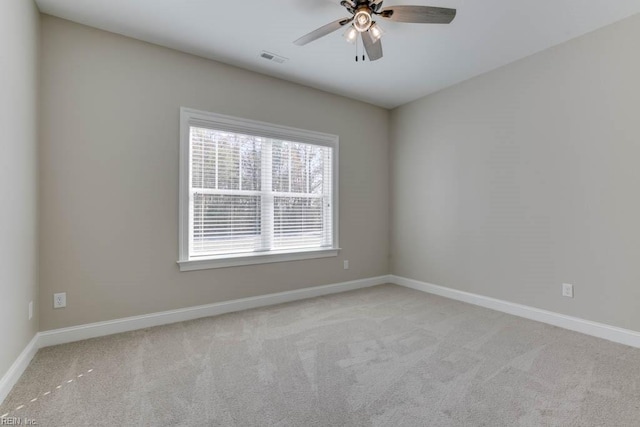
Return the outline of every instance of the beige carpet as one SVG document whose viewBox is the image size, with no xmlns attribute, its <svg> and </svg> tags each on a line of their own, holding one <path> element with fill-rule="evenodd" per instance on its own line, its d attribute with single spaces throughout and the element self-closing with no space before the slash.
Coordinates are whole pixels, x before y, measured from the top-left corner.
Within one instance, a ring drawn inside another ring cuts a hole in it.
<svg viewBox="0 0 640 427">
<path fill-rule="evenodd" d="M 40 426 L 273 426 L 603 426 L 640 426 L 640 351 L 576 333 L 392 285 L 384 286 L 111 336 L 41 350 L 0 409 L 0 416 L 34 418 Z"/>
</svg>

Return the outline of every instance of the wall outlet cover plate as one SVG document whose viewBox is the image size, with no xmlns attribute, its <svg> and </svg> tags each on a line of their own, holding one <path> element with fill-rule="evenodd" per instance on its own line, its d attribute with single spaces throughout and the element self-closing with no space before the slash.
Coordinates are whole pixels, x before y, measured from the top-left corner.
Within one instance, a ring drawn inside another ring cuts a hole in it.
<svg viewBox="0 0 640 427">
<path fill-rule="evenodd" d="M 562 295 L 565 297 L 573 298 L 574 295 L 573 290 L 573 285 L 564 283 L 562 286 Z"/>
<path fill-rule="evenodd" d="M 66 293 L 55 293 L 54 296 L 54 308 L 62 308 L 66 307 Z"/>
</svg>

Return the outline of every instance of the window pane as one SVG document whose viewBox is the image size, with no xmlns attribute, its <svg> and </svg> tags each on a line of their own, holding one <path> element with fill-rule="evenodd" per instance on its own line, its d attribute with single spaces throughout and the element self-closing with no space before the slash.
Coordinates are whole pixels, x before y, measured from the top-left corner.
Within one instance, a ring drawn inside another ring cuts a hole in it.
<svg viewBox="0 0 640 427">
<path fill-rule="evenodd" d="M 323 239 L 323 207 L 322 198 L 296 197 L 274 197 L 274 247 L 279 248 L 300 248 L 317 247 L 321 246 Z"/>
<path fill-rule="evenodd" d="M 193 203 L 193 229 L 192 250 L 196 253 L 221 253 L 244 252 L 251 251 L 260 245 L 261 224 L 260 215 L 260 196 L 213 195 L 196 194 Z"/>
<path fill-rule="evenodd" d="M 240 141 L 241 169 L 241 175 L 242 179 L 241 186 L 241 190 L 253 191 L 257 191 L 261 190 L 261 167 L 262 139 L 249 136 L 241 136 Z"/>
<path fill-rule="evenodd" d="M 325 160 L 327 148 L 319 147 L 313 147 L 310 154 L 309 167 L 309 192 L 313 194 L 323 194 L 323 190 L 325 169 Z"/>
<path fill-rule="evenodd" d="M 219 138 L 217 138 L 217 147 L 218 151 L 217 155 L 218 171 L 218 189 L 233 190 L 239 190 L 240 180 L 240 150 L 239 137 L 233 134 L 219 133 Z"/>
<path fill-rule="evenodd" d="M 192 160 L 192 184 L 194 188 L 216 188 L 216 154 L 215 131 L 202 128 L 191 127 L 190 132 Z"/>
<path fill-rule="evenodd" d="M 329 148 L 307 144 L 282 141 L 275 141 L 273 144 L 272 166 L 273 180 L 273 191 L 278 192 L 310 193 L 319 194 L 323 194 L 323 177 L 326 172 L 325 166 L 328 166 L 325 161 Z"/>
<path fill-rule="evenodd" d="M 218 131 L 202 128 L 190 127 L 191 148 L 192 184 L 193 188 L 233 190 L 259 191 L 261 187 L 261 166 L 262 138 L 251 136 Z"/>
<path fill-rule="evenodd" d="M 272 181 L 273 191 L 278 192 L 289 192 L 289 151 L 290 145 L 288 142 L 274 141 L 272 149 Z"/>
<path fill-rule="evenodd" d="M 309 154 L 312 149 L 312 147 L 306 144 L 291 143 L 290 146 L 291 181 L 291 192 L 302 193 L 307 193 L 307 182 L 309 166 Z"/>
</svg>

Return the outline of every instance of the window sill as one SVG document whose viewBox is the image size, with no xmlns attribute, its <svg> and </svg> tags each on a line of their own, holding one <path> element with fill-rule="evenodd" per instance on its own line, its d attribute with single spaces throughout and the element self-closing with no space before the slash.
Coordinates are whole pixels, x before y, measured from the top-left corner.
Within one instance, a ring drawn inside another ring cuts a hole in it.
<svg viewBox="0 0 640 427">
<path fill-rule="evenodd" d="M 217 257 L 201 259 L 178 261 L 180 267 L 180 271 L 189 271 L 230 267 L 282 262 L 331 257 L 337 257 L 340 248 L 329 248 L 327 249 L 318 249 L 292 252 L 288 251 L 271 252 L 267 253 L 241 254 L 226 255 Z"/>
</svg>

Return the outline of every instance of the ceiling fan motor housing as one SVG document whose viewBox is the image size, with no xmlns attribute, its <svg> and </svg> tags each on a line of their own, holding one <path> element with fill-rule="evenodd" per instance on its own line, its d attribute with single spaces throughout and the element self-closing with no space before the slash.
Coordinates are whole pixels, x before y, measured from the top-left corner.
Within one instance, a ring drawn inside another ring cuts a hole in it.
<svg viewBox="0 0 640 427">
<path fill-rule="evenodd" d="M 364 32 L 368 30 L 371 26 L 373 22 L 370 7 L 366 3 L 363 5 L 359 5 L 355 13 L 353 24 L 357 31 Z"/>
</svg>

